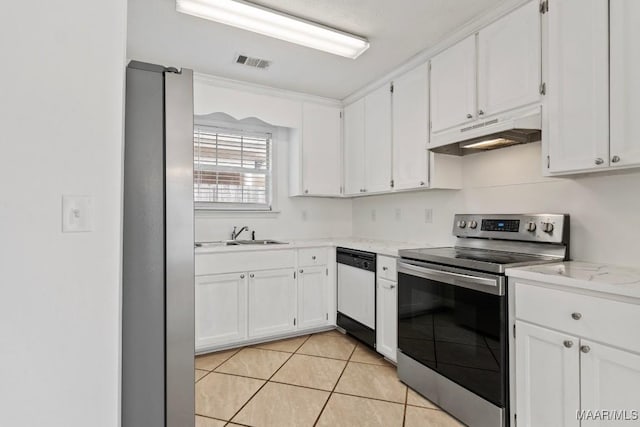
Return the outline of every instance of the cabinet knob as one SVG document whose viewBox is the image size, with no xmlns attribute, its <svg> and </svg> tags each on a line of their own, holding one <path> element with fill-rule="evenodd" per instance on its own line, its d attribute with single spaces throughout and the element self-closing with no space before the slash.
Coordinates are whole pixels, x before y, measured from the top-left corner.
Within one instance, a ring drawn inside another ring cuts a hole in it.
<svg viewBox="0 0 640 427">
<path fill-rule="evenodd" d="M 583 345 L 580 347 L 580 351 L 583 353 L 589 353 L 591 349 L 590 348 L 588 345 Z"/>
<path fill-rule="evenodd" d="M 383 271 L 387 271 L 388 269 L 388 267 L 384 266 L 382 267 Z"/>
<path fill-rule="evenodd" d="M 250 275 L 250 278 L 254 278 L 255 276 L 252 272 Z"/>
<path fill-rule="evenodd" d="M 604 162 L 605 161 L 601 158 L 596 158 L 595 160 L 595 164 L 598 165 L 602 165 Z"/>
<path fill-rule="evenodd" d="M 565 340 L 563 343 L 563 345 L 567 348 L 571 348 L 573 345 L 573 341 L 569 340 Z"/>
<path fill-rule="evenodd" d="M 479 116 L 481 116 L 485 114 L 483 110 L 479 110 L 478 113 Z"/>
<path fill-rule="evenodd" d="M 303 268 L 302 270 L 301 268 L 299 271 L 300 274 L 303 274 L 304 272 Z"/>
<path fill-rule="evenodd" d="M 472 114 L 468 113 L 466 116 L 467 119 L 471 119 L 473 117 Z"/>
<path fill-rule="evenodd" d="M 582 317 L 581 313 L 577 312 L 575 312 L 571 314 L 571 317 L 575 320 L 580 320 Z"/>
<path fill-rule="evenodd" d="M 244 273 L 243 275 L 242 273 L 240 276 L 241 279 L 244 279 L 245 277 Z"/>
<path fill-rule="evenodd" d="M 316 255 L 312 256 L 312 260 L 316 261 L 314 260 L 316 260 L 316 256 L 314 256 Z"/>
<path fill-rule="evenodd" d="M 426 185 L 425 184 L 425 182 L 424 181 L 420 181 L 419 185 L 422 186 Z"/>
<path fill-rule="evenodd" d="M 389 285 L 391 286 L 388 288 L 393 289 L 397 286 L 393 285 Z"/>
<path fill-rule="evenodd" d="M 308 188 L 307 190 L 306 188 L 304 191 L 305 194 L 308 194 L 309 192 Z"/>
<path fill-rule="evenodd" d="M 611 160 L 613 164 L 614 163 L 618 163 L 621 159 L 619 156 L 615 155 L 614 155 Z"/>
</svg>

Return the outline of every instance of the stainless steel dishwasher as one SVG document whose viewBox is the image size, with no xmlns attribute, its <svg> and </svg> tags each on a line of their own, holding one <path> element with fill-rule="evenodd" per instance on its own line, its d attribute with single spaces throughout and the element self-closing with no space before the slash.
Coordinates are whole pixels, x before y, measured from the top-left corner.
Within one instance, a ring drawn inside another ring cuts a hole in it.
<svg viewBox="0 0 640 427">
<path fill-rule="evenodd" d="M 337 325 L 345 330 L 351 335 L 372 347 L 375 347 L 375 334 L 376 280 L 375 276 L 376 266 L 376 254 L 339 247 L 337 251 L 338 275 L 337 285 L 338 291 L 338 302 Z"/>
</svg>

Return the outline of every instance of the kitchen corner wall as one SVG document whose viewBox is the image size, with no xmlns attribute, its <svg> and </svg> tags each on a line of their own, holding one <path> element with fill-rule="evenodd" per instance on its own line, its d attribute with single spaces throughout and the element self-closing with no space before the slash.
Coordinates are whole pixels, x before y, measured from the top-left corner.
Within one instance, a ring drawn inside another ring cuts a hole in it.
<svg viewBox="0 0 640 427">
<path fill-rule="evenodd" d="M 569 178 L 548 178 L 541 176 L 541 150 L 539 142 L 471 155 L 463 158 L 463 190 L 441 190 L 414 192 L 359 198 L 353 201 L 353 232 L 354 236 L 407 241 L 437 245 L 447 245 L 453 242 L 451 234 L 454 213 L 523 213 L 536 212 L 567 213 L 571 215 L 571 256 L 576 260 L 638 266 L 637 248 L 640 241 L 640 228 L 637 224 L 640 217 L 640 171 L 625 171 L 606 174 L 593 174 Z M 427 222 L 426 209 L 432 209 L 432 223 Z"/>
<path fill-rule="evenodd" d="M 269 213 L 213 212 L 201 211 L 195 213 L 195 241 L 210 241 L 228 239 L 234 226 L 242 227 L 246 225 L 252 230 L 256 230 L 256 239 L 292 239 L 334 237 L 347 237 L 352 235 L 352 200 L 347 199 L 288 197 L 289 162 L 288 155 L 289 133 L 287 128 L 279 128 L 274 138 L 274 154 L 275 158 L 273 175 L 275 182 L 275 209 L 280 212 Z M 250 233 L 244 232 L 240 238 L 250 238 Z"/>
</svg>

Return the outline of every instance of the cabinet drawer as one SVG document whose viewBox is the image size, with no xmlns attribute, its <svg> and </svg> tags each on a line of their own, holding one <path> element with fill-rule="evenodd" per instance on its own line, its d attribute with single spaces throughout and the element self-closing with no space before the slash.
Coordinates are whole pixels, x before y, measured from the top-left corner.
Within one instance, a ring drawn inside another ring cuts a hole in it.
<svg viewBox="0 0 640 427">
<path fill-rule="evenodd" d="M 516 293 L 515 298 L 516 303 L 515 312 L 516 318 L 572 334 L 584 338 L 591 339 L 634 351 L 640 352 L 640 336 L 635 329 L 640 323 L 640 305 L 633 304 L 532 285 L 526 283 L 516 282 L 515 289 Z"/>
<path fill-rule="evenodd" d="M 326 265 L 328 256 L 327 252 L 328 252 L 327 248 L 311 248 L 307 249 L 300 249 L 298 252 L 298 265 L 302 267 L 303 266 L 307 266 Z"/>
<path fill-rule="evenodd" d="M 295 250 L 262 250 L 257 251 L 218 253 L 212 253 L 196 254 L 195 259 L 195 276 L 223 273 L 242 272 L 287 268 L 295 268 Z"/>
<path fill-rule="evenodd" d="M 396 282 L 397 278 L 396 258 L 392 257 L 383 256 L 377 255 L 377 276 L 388 280 Z"/>
</svg>

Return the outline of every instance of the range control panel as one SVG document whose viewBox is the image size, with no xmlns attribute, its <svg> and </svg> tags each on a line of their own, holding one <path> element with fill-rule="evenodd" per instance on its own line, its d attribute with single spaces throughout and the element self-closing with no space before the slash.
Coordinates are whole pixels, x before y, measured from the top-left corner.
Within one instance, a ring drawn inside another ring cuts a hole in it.
<svg viewBox="0 0 640 427">
<path fill-rule="evenodd" d="M 466 237 L 538 242 L 551 243 L 565 243 L 568 239 L 570 216 L 566 214 L 489 214 L 456 214 L 454 218 L 453 233 L 456 237 Z"/>
</svg>

